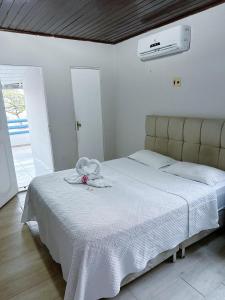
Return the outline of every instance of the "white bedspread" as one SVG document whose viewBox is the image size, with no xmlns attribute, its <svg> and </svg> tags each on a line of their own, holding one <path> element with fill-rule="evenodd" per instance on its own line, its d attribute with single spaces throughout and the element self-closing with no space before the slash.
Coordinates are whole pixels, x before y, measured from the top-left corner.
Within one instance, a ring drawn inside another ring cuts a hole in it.
<svg viewBox="0 0 225 300">
<path fill-rule="evenodd" d="M 218 219 L 216 191 L 206 185 L 161 172 L 126 158 L 115 160 L 103 163 L 103 175 L 110 178 L 113 186 L 108 189 L 89 188 L 84 185 L 71 185 L 64 181 L 64 177 L 72 173 L 72 169 L 36 178 L 31 183 L 28 190 L 22 221 L 36 220 L 38 222 L 41 240 L 46 244 L 53 258 L 61 264 L 64 278 L 67 282 L 65 300 L 94 300 L 105 297 L 113 297 L 119 292 L 122 279 L 127 275 L 144 269 L 148 261 L 164 251 L 171 249 L 187 238 L 205 229 L 218 227 Z"/>
</svg>

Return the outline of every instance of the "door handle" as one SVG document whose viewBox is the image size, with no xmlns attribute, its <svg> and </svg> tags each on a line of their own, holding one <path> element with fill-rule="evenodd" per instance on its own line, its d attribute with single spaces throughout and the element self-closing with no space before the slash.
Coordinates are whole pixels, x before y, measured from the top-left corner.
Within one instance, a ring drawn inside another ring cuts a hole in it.
<svg viewBox="0 0 225 300">
<path fill-rule="evenodd" d="M 79 131 L 79 130 L 82 125 L 78 120 L 76 123 L 76 127 L 78 131 Z"/>
</svg>

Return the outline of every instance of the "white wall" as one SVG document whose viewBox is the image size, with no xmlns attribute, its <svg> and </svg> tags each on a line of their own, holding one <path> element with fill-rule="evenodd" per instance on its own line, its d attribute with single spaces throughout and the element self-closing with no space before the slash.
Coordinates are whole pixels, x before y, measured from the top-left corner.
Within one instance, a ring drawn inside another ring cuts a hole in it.
<svg viewBox="0 0 225 300">
<path fill-rule="evenodd" d="M 4 32 L 0 32 L 1 53 L 0 60 L 0 64 L 28 66 L 38 66 L 42 67 L 45 86 L 51 138 L 53 153 L 54 165 L 56 170 L 70 168 L 74 166 L 76 155 L 76 146 L 75 120 L 72 95 L 72 91 L 70 67 L 75 66 L 99 67 L 101 71 L 101 88 L 103 119 L 104 145 L 105 158 L 109 159 L 113 157 L 115 152 L 114 145 L 114 132 L 115 122 L 114 105 L 115 101 L 114 92 L 114 78 L 115 74 L 114 69 L 114 46 L 96 43 L 75 41 L 28 35 L 19 34 Z"/>
<path fill-rule="evenodd" d="M 38 173 L 40 162 L 44 170 L 51 171 L 53 170 L 52 152 L 50 139 L 48 125 L 48 119 L 46 107 L 46 101 L 44 88 L 44 84 L 42 75 L 42 71 L 40 67 L 30 67 L 25 71 L 23 83 L 26 108 L 30 131 L 31 143 L 32 150 L 34 161 L 36 168 L 36 175 L 40 175 Z"/>
<path fill-rule="evenodd" d="M 137 43 L 138 39 L 149 34 L 150 32 L 121 43 L 116 46 L 117 56 L 117 72 L 116 133 L 116 151 L 118 156 L 126 155 L 139 149 L 143 148 L 144 138 L 144 125 L 145 115 L 150 114 L 187 116 L 218 117 L 225 118 L 225 40 L 224 36 L 225 32 L 225 4 L 224 4 L 163 27 L 166 28 L 171 27 L 177 24 L 184 24 L 191 25 L 192 29 L 192 35 L 191 50 L 182 54 L 172 56 L 147 62 L 142 62 L 136 57 Z M 178 76 L 182 78 L 182 88 L 176 88 L 172 87 L 172 78 Z M 161 28 L 154 31 L 163 29 Z"/>
</svg>

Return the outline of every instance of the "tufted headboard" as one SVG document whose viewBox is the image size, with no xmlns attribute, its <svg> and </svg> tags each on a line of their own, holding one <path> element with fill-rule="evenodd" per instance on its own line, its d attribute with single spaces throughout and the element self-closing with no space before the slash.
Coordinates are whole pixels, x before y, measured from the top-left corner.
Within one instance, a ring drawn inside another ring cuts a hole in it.
<svg viewBox="0 0 225 300">
<path fill-rule="evenodd" d="M 219 168 L 225 170 L 225 120 L 217 119 L 185 118 L 187 117 L 147 116 L 146 119 L 146 129 L 145 148 L 166 155 L 170 156 L 178 160 L 199 163 Z"/>
</svg>

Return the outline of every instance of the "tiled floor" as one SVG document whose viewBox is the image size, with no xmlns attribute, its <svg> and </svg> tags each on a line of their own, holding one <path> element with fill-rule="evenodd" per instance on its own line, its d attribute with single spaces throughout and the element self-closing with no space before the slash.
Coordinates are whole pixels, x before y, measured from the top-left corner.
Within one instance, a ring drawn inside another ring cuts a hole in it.
<svg viewBox="0 0 225 300">
<path fill-rule="evenodd" d="M 53 261 L 47 249 L 41 242 L 39 237 L 37 224 L 33 222 L 29 226 L 23 226 L 20 222 L 25 193 L 19 194 L 20 202 L 17 197 L 3 207 L 0 211 L 0 299 L 9 300 L 63 300 L 66 285 L 62 277 L 60 266 Z M 112 299 L 119 300 L 220 300 L 225 300 L 225 231 L 219 231 L 190 247 L 186 250 L 187 256 L 185 259 L 177 259 L 176 263 L 165 262 L 132 283 L 122 288 L 120 294 Z"/>
<path fill-rule="evenodd" d="M 26 189 L 26 188 L 34 177 L 50 173 L 53 171 L 47 168 L 43 163 L 43 162 L 37 159 L 33 160 L 32 150 L 30 145 L 24 145 L 26 146 L 22 146 L 12 147 L 13 156 L 16 173 L 17 178 L 18 186 L 20 190 Z"/>
<path fill-rule="evenodd" d="M 30 181 L 35 177 L 35 168 L 33 159 L 32 154 L 31 145 L 28 145 L 24 146 L 12 147 L 13 156 L 17 179 L 18 184 L 19 188 L 23 188 L 29 185 Z"/>
</svg>

